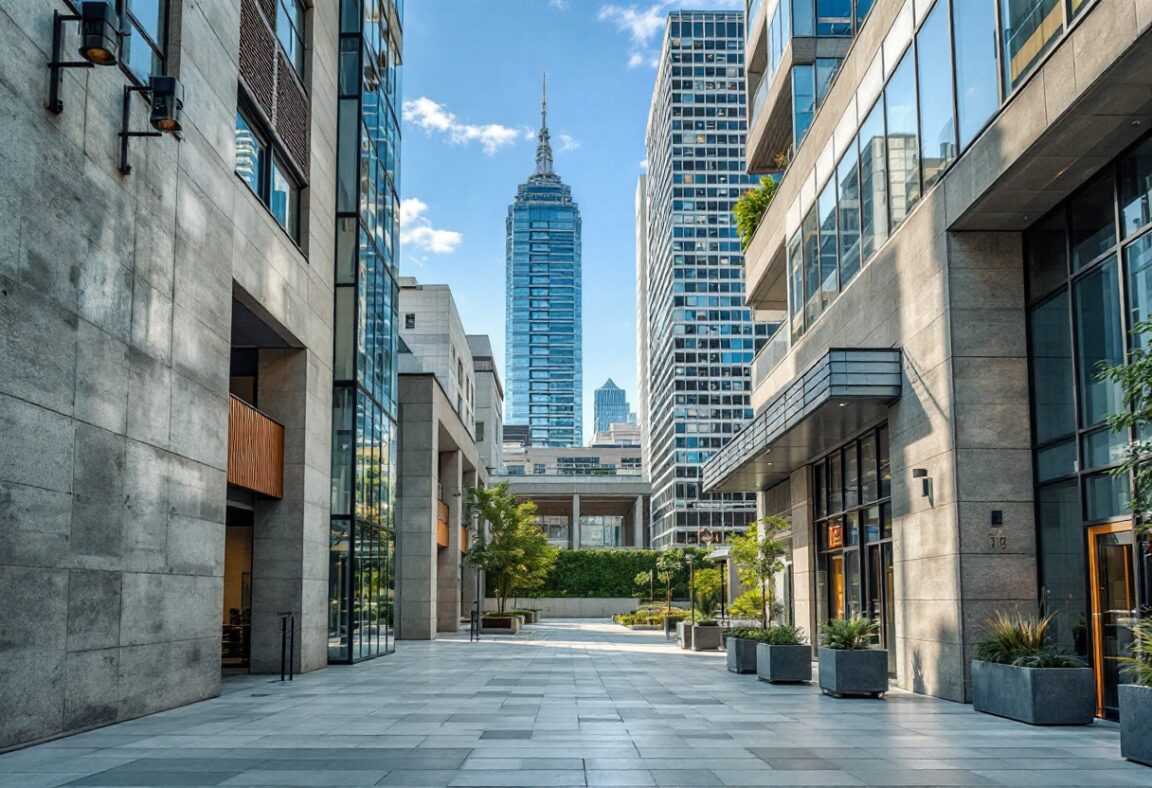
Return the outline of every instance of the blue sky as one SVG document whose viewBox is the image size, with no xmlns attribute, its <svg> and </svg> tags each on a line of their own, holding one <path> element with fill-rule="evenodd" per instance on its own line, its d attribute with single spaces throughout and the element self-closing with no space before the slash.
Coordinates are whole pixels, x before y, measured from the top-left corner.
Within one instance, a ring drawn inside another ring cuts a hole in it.
<svg viewBox="0 0 1152 788">
<path fill-rule="evenodd" d="M 555 149 L 556 171 L 572 188 L 583 217 L 584 426 L 586 439 L 591 437 L 592 392 L 609 377 L 626 389 L 632 408 L 636 409 L 634 193 L 645 155 L 644 136 L 664 18 L 672 8 L 743 8 L 742 0 L 607 2 L 599 0 L 408 0 L 405 7 L 403 98 L 401 275 L 451 286 L 467 332 L 490 334 L 503 372 L 505 215 L 517 186 L 533 172 L 541 73 L 548 73 L 549 124 Z"/>
</svg>

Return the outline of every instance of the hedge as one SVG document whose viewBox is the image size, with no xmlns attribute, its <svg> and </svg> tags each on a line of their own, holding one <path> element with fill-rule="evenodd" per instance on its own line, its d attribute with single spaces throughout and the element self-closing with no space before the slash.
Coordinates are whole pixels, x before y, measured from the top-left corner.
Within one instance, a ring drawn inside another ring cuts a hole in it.
<svg viewBox="0 0 1152 788">
<path fill-rule="evenodd" d="M 663 552 L 652 550 L 561 550 L 554 569 L 543 587 L 525 596 L 532 597 L 599 598 L 632 597 L 636 590 L 632 579 L 640 572 L 655 571 L 657 558 Z M 673 597 L 677 599 L 688 598 L 688 572 L 686 567 L 673 587 Z M 655 584 L 656 599 L 664 599 L 664 590 L 658 580 Z"/>
</svg>

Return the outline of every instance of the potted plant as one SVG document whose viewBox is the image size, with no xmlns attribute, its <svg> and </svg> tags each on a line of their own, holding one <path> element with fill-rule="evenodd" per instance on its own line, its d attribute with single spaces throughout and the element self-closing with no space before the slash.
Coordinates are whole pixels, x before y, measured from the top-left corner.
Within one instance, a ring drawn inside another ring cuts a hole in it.
<svg viewBox="0 0 1152 788">
<path fill-rule="evenodd" d="M 820 629 L 820 647 L 818 651 L 819 673 L 819 686 L 824 693 L 839 697 L 857 695 L 866 695 L 877 699 L 888 690 L 888 656 L 885 650 L 871 648 L 872 641 L 879 631 L 879 622 L 858 616 L 848 619 L 835 619 L 824 623 Z"/>
<path fill-rule="evenodd" d="M 714 650 L 719 649 L 722 644 L 722 631 L 715 619 L 701 618 L 691 628 L 691 640 L 690 647 L 693 651 Z"/>
<path fill-rule="evenodd" d="M 757 647 L 767 633 L 764 629 L 753 627 L 734 627 L 725 632 L 725 644 L 727 664 L 727 669 L 731 672 L 740 674 L 755 673 L 757 669 Z"/>
<path fill-rule="evenodd" d="M 767 629 L 756 646 L 755 671 L 759 679 L 772 683 L 809 682 L 812 677 L 812 660 L 811 647 L 805 643 L 804 633 L 802 629 L 791 625 L 782 624 Z"/>
<path fill-rule="evenodd" d="M 1047 632 L 1052 616 L 1037 618 L 998 612 L 988 626 L 988 635 L 977 645 L 976 658 L 971 664 L 973 705 L 975 710 L 1035 725 L 1086 725 L 1094 721 L 1094 673 L 1079 659 L 1048 643 Z"/>
<path fill-rule="evenodd" d="M 1152 620 L 1143 620 L 1133 626 L 1132 656 L 1124 659 L 1126 672 L 1134 683 L 1119 686 L 1119 704 L 1121 735 L 1121 755 L 1127 759 L 1152 766 L 1152 675 Z"/>
</svg>

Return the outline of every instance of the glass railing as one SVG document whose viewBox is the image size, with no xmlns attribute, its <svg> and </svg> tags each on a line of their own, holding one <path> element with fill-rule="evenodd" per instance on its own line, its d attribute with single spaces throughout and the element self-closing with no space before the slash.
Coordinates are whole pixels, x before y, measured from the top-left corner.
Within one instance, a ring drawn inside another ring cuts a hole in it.
<svg viewBox="0 0 1152 788">
<path fill-rule="evenodd" d="M 755 92 L 751 114 L 750 127 L 754 127 L 764 106 L 769 91 L 770 81 L 768 74 L 763 74 L 761 78 L 760 82 Z"/>
<path fill-rule="evenodd" d="M 761 384 L 782 361 L 787 354 L 789 347 L 787 328 L 782 323 L 772 337 L 761 348 L 754 357 L 751 366 L 752 390 L 758 389 Z"/>
</svg>

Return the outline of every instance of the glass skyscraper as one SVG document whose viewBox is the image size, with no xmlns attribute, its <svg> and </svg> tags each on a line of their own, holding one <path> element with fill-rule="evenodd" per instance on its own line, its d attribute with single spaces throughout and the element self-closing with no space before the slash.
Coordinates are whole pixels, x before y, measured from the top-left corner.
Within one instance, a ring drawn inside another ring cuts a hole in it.
<svg viewBox="0 0 1152 788">
<path fill-rule="evenodd" d="M 342 0 L 340 12 L 340 58 L 337 157 L 334 377 L 328 625 L 330 662 L 354 662 L 394 650 L 395 498 L 397 422 L 397 288 L 399 107 L 403 0 Z"/>
<path fill-rule="evenodd" d="M 619 387 L 609 378 L 604 385 L 594 391 L 594 428 L 596 432 L 604 432 L 609 430 L 611 424 L 628 422 L 631 416 L 625 390 Z"/>
<path fill-rule="evenodd" d="M 553 156 L 547 124 L 546 96 L 542 96 L 542 119 L 534 174 L 518 188 L 516 197 L 508 212 L 506 250 L 506 339 L 508 398 L 507 424 L 528 426 L 533 446 L 565 447 L 582 445 L 581 217 L 570 188 L 553 171 Z"/>
<path fill-rule="evenodd" d="M 669 14 L 648 124 L 645 211 L 637 230 L 646 234 L 643 306 L 639 317 L 641 334 L 647 338 L 647 421 L 645 435 L 652 488 L 652 545 L 657 548 L 696 542 L 702 528 L 716 533 L 743 529 L 756 518 L 754 493 L 700 494 L 701 466 L 751 418 L 749 365 L 755 352 L 767 337 L 769 326 L 753 323 L 750 310 L 744 307 L 743 260 L 731 207 L 742 191 L 759 179 L 745 174 L 744 151 L 747 111 L 743 74 L 744 29 L 743 12 L 682 12 Z"/>
</svg>

